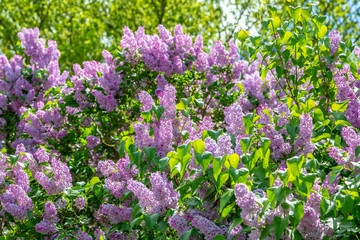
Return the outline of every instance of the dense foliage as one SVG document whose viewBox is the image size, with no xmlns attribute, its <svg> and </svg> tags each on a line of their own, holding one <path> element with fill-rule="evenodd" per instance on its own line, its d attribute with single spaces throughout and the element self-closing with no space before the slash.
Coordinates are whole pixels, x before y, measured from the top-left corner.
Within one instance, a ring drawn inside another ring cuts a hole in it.
<svg viewBox="0 0 360 240">
<path fill-rule="evenodd" d="M 338 31 L 326 31 L 325 17 L 314 14 L 313 7 L 288 7 L 284 13 L 292 21 L 284 21 L 277 16 L 279 9 L 268 5 L 270 18 L 262 23 L 263 31 L 261 36 L 251 36 L 245 31 L 237 31 L 226 47 L 218 40 L 206 52 L 201 35 L 194 40 L 177 25 L 172 33 L 161 25 L 157 27 L 159 35 L 147 35 L 141 26 L 135 33 L 125 26 L 119 49 L 111 53 L 103 50 L 103 62 L 91 61 L 73 65 L 74 74 L 59 69 L 60 54 L 55 41 L 41 39 L 39 28 L 23 29 L 18 35 L 22 46 L 21 53 L 8 60 L 4 55 L 0 56 L 0 230 L 2 239 L 216 239 L 323 239 L 359 238 L 360 224 L 360 161 L 360 104 L 359 99 L 360 49 L 349 41 L 343 42 Z M 241 54 L 249 56 L 247 60 L 240 58 L 240 49 L 247 49 Z"/>
</svg>

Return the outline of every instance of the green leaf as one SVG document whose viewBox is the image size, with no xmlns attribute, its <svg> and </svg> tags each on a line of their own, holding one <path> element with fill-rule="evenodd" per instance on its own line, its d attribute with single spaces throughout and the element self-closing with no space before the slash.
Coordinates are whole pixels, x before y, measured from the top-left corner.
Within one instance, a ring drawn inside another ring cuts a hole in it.
<svg viewBox="0 0 360 240">
<path fill-rule="evenodd" d="M 336 120 L 335 122 L 335 126 L 343 126 L 348 127 L 352 125 L 347 121 L 343 120 L 342 120 Z"/>
<path fill-rule="evenodd" d="M 360 153 L 360 146 L 357 146 L 355 149 L 355 158 L 357 159 L 359 157 Z"/>
<path fill-rule="evenodd" d="M 295 229 L 294 234 L 294 240 L 303 240 L 302 234 L 300 233 L 298 229 Z"/>
<path fill-rule="evenodd" d="M 246 31 L 240 30 L 237 34 L 237 40 L 238 38 L 241 42 L 245 42 L 247 38 L 249 38 L 250 33 L 248 32 L 250 31 Z"/>
<path fill-rule="evenodd" d="M 192 230 L 192 229 L 189 230 L 184 232 L 181 237 L 180 240 L 186 240 L 191 236 Z"/>
<path fill-rule="evenodd" d="M 188 106 L 191 99 L 192 98 L 185 99 L 187 98 L 181 98 L 181 102 L 183 103 L 186 108 L 186 110 Z"/>
<path fill-rule="evenodd" d="M 123 158 L 125 155 L 124 153 L 126 142 L 125 140 L 122 140 L 119 145 L 118 150 L 119 154 L 119 158 Z"/>
<path fill-rule="evenodd" d="M 18 160 L 20 156 L 10 155 L 10 161 L 13 166 Z"/>
<path fill-rule="evenodd" d="M 348 216 L 349 213 L 353 211 L 354 207 L 355 200 L 354 200 L 352 195 L 350 194 L 346 195 L 345 195 L 343 199 L 341 199 L 341 205 L 342 203 L 341 209 L 340 209 L 344 216 Z"/>
<path fill-rule="evenodd" d="M 205 147 L 205 143 L 201 140 L 198 139 L 194 141 L 193 140 L 192 144 L 194 148 L 194 149 L 197 153 L 202 154 L 204 151 Z"/>
<path fill-rule="evenodd" d="M 159 160 L 159 170 L 164 170 L 167 165 L 168 165 L 170 159 L 169 157 L 165 157 Z"/>
<path fill-rule="evenodd" d="M 352 166 L 353 165 L 358 169 L 360 170 L 360 163 L 358 162 L 352 162 Z"/>
<path fill-rule="evenodd" d="M 323 198 L 322 199 L 320 205 L 321 215 L 324 216 L 331 212 L 335 207 L 335 205 L 334 201 Z"/>
<path fill-rule="evenodd" d="M 268 69 L 266 68 L 262 70 L 261 75 L 262 81 L 264 81 L 268 72 Z"/>
<path fill-rule="evenodd" d="M 235 154 L 231 154 L 228 158 L 231 168 L 232 167 L 236 169 L 237 169 L 238 165 L 240 161 L 240 158 L 238 154 L 234 153 Z"/>
<path fill-rule="evenodd" d="M 232 178 L 235 183 L 244 183 L 246 182 L 248 178 L 249 170 L 245 168 L 236 169 L 230 166 L 229 171 Z"/>
<path fill-rule="evenodd" d="M 298 201 L 294 203 L 292 202 L 288 202 L 292 211 L 294 215 L 293 227 L 295 228 L 298 225 L 304 214 L 304 205 L 302 201 Z"/>
<path fill-rule="evenodd" d="M 143 119 L 147 122 L 149 122 L 151 120 L 152 114 L 152 110 L 147 111 L 141 112 L 141 115 Z"/>
<path fill-rule="evenodd" d="M 299 177 L 302 166 L 304 162 L 304 158 L 302 155 L 298 157 L 296 156 L 291 158 L 286 161 L 288 167 L 287 169 L 289 174 L 289 178 L 288 181 L 294 181 Z"/>
<path fill-rule="evenodd" d="M 204 100 L 203 99 L 199 99 L 195 98 L 194 101 L 198 106 L 203 107 L 204 103 Z"/>
<path fill-rule="evenodd" d="M 340 174 L 344 167 L 342 166 L 336 166 L 338 167 L 334 167 L 330 174 L 330 180 L 329 178 L 330 184 L 335 181 L 339 174 Z"/>
<path fill-rule="evenodd" d="M 252 171 L 263 183 L 265 180 L 266 172 L 264 168 L 262 168 L 264 167 L 260 165 L 260 166 L 253 168 Z"/>
<path fill-rule="evenodd" d="M 270 233 L 271 232 L 272 232 L 274 228 L 274 224 L 267 226 L 266 228 L 262 230 L 260 237 L 260 240 L 262 240 L 266 238 Z"/>
<path fill-rule="evenodd" d="M 153 105 L 152 108 L 152 109 L 154 112 L 158 120 L 159 118 L 159 121 L 161 117 L 164 112 L 165 109 L 163 105 L 162 107 L 162 105 L 157 107 L 158 106 Z"/>
<path fill-rule="evenodd" d="M 177 104 L 176 105 L 177 110 L 183 110 L 187 107 L 181 102 Z"/>
<path fill-rule="evenodd" d="M 241 138 L 240 141 L 241 148 L 243 153 L 245 154 L 250 147 L 252 142 L 252 137 L 248 138 Z"/>
<path fill-rule="evenodd" d="M 32 211 L 28 211 L 27 214 L 28 218 L 30 221 L 35 217 L 35 213 Z"/>
<path fill-rule="evenodd" d="M 179 159 L 176 153 L 172 153 L 168 154 L 168 157 L 170 157 L 168 164 L 169 162 L 169 165 L 171 173 L 174 171 L 175 167 L 179 162 Z"/>
<path fill-rule="evenodd" d="M 222 134 L 223 130 L 221 129 L 217 131 L 216 132 L 211 130 L 209 130 L 207 131 L 208 135 L 216 141 L 217 141 L 218 137 Z"/>
<path fill-rule="evenodd" d="M 291 32 L 287 31 L 284 36 L 283 40 L 282 41 L 283 44 L 287 44 L 288 40 L 290 39 L 293 34 Z"/>
<path fill-rule="evenodd" d="M 290 123 L 286 125 L 286 129 L 292 139 L 296 139 L 295 138 L 297 135 L 296 126 L 294 124 Z"/>
<path fill-rule="evenodd" d="M 309 198 L 310 196 L 311 190 L 315 181 L 316 177 L 316 174 L 309 174 L 311 173 L 305 174 L 301 173 L 300 178 L 302 182 L 302 184 L 301 184 L 304 188 L 304 190 L 301 189 L 301 191 L 305 193 Z M 306 189 L 306 193 L 305 191 Z"/>
<path fill-rule="evenodd" d="M 318 35 L 320 39 L 324 39 L 325 36 L 327 32 L 327 27 L 324 25 L 323 24 L 320 28 L 319 33 Z"/>
<path fill-rule="evenodd" d="M 221 214 L 222 219 L 224 218 L 232 211 L 236 204 L 235 200 L 233 203 L 232 203 L 228 206 L 224 208 Z"/>
<path fill-rule="evenodd" d="M 323 134 L 312 139 L 310 140 L 315 143 L 316 142 L 318 142 L 324 139 L 330 139 L 331 137 L 330 133 L 323 133 Z"/>
<path fill-rule="evenodd" d="M 263 168 L 266 169 L 268 168 L 269 164 L 270 154 L 270 150 L 268 150 L 263 158 Z"/>
<path fill-rule="evenodd" d="M 189 154 L 185 155 L 185 156 L 181 158 L 181 167 L 180 176 L 182 179 L 188 166 L 188 164 L 189 162 L 192 157 L 192 155 L 190 154 Z"/>
<path fill-rule="evenodd" d="M 255 47 L 259 46 L 261 40 L 261 36 L 250 36 L 250 39 L 252 43 L 253 43 Z"/>
<path fill-rule="evenodd" d="M 209 138 L 208 130 L 204 130 L 202 133 L 202 140 L 205 140 L 208 136 Z"/>
<path fill-rule="evenodd" d="M 288 216 L 284 217 L 286 218 L 281 218 L 277 216 L 275 216 L 274 219 L 274 231 L 277 238 L 277 239 L 281 239 L 280 238 L 282 234 L 286 228 L 288 224 Z"/>
<path fill-rule="evenodd" d="M 315 119 L 319 121 L 323 121 L 324 119 L 323 113 L 321 109 L 317 108 L 314 110 L 314 115 Z"/>
<path fill-rule="evenodd" d="M 90 181 L 90 186 L 93 186 L 97 183 L 101 182 L 99 178 L 97 177 L 93 177 Z"/>
<path fill-rule="evenodd" d="M 271 19 L 270 18 L 271 22 L 271 23 L 269 27 L 272 31 L 276 30 L 280 25 L 280 18 L 276 16 L 274 17 Z"/>
<path fill-rule="evenodd" d="M 310 99 L 310 100 L 307 101 L 304 107 L 305 112 L 308 113 L 315 107 L 315 103 L 314 101 Z"/>
<path fill-rule="evenodd" d="M 185 144 L 181 145 L 177 148 L 177 152 L 180 159 L 181 159 L 185 156 L 190 153 L 191 147 L 190 143 L 186 144 L 185 146 Z"/>
<path fill-rule="evenodd" d="M 283 68 L 277 65 L 275 68 L 277 75 L 278 78 L 282 78 L 283 72 Z"/>
<path fill-rule="evenodd" d="M 225 236 L 221 235 L 217 235 L 214 239 L 215 240 L 225 240 L 226 239 Z"/>
<path fill-rule="evenodd" d="M 196 152 L 193 154 L 195 155 L 195 159 L 201 166 L 203 170 L 204 175 L 205 173 L 205 172 L 212 160 L 213 160 L 212 155 L 210 152 L 205 152 L 202 154 L 200 154 Z"/>
<path fill-rule="evenodd" d="M 223 162 L 223 158 L 219 157 L 215 157 L 217 158 L 213 158 L 213 174 L 216 181 L 217 181 L 218 177 L 222 170 Z"/>
<path fill-rule="evenodd" d="M 219 176 L 217 182 L 217 189 L 220 189 L 228 179 L 229 177 L 229 173 L 227 171 L 223 171 Z"/>
<path fill-rule="evenodd" d="M 263 158 L 269 149 L 270 143 L 271 145 L 271 140 L 269 138 L 261 137 L 260 138 L 261 147 L 262 153 Z"/>
<path fill-rule="evenodd" d="M 219 211 L 221 212 L 222 210 L 229 201 L 234 195 L 234 190 L 232 189 L 227 189 L 225 193 L 221 196 L 220 201 L 220 207 Z"/>
<path fill-rule="evenodd" d="M 261 156 L 261 149 L 257 149 L 257 150 L 252 152 L 250 155 L 248 154 L 243 155 L 242 157 L 242 161 L 245 166 L 251 171 L 255 166 L 258 160 Z"/>
<path fill-rule="evenodd" d="M 151 163 L 156 154 L 156 148 L 152 147 L 146 148 L 148 147 L 143 147 L 143 151 L 144 151 L 146 156 L 149 163 Z"/>
<path fill-rule="evenodd" d="M 343 112 L 345 111 L 347 107 L 348 101 L 346 101 L 342 103 L 333 103 L 332 106 L 332 110 L 335 111 Z"/>
<path fill-rule="evenodd" d="M 160 214 L 156 213 L 152 215 L 148 215 L 146 214 L 144 215 L 144 219 L 146 224 L 149 228 L 151 230 L 157 222 L 159 215 Z"/>
<path fill-rule="evenodd" d="M 294 20 L 295 24 L 297 22 L 301 15 L 301 12 L 302 10 L 300 6 L 296 7 L 289 6 L 289 12 L 291 16 Z"/>
</svg>

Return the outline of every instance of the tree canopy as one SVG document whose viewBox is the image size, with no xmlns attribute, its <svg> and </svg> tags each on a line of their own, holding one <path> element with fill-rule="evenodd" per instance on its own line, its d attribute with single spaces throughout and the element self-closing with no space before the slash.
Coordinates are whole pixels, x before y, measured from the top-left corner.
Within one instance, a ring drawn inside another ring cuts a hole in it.
<svg viewBox="0 0 360 240">
<path fill-rule="evenodd" d="M 248 0 L 178 0 L 174 1 L 164 0 L 67 0 L 25 0 L 21 1 L 1 0 L 0 7 L 0 51 L 9 57 L 16 52 L 16 47 L 19 42 L 13 32 L 19 32 L 23 28 L 29 28 L 38 27 L 44 38 L 52 39 L 58 42 L 61 55 L 61 69 L 72 69 L 72 64 L 87 61 L 91 59 L 100 60 L 102 55 L 100 49 L 116 47 L 120 41 L 123 27 L 127 26 L 134 31 L 140 26 L 144 26 L 145 32 L 153 35 L 156 31 L 156 26 L 161 24 L 170 29 L 174 29 L 175 25 L 181 23 L 185 31 L 193 37 L 197 35 L 202 35 L 205 43 L 216 39 L 227 40 L 233 37 L 234 32 L 240 28 L 247 30 L 259 31 L 261 27 L 261 21 L 269 17 L 266 13 L 266 4 L 276 4 L 280 10 L 289 5 L 301 5 L 305 2 L 297 0 L 279 1 L 275 0 L 265 1 L 256 0 L 252 1 Z M 319 0 L 317 10 L 320 15 L 325 15 L 327 19 L 326 23 L 329 29 L 338 29 L 343 35 L 343 39 L 359 40 L 360 34 L 360 16 L 356 13 L 360 12 L 360 5 L 357 0 L 341 0 L 337 1 Z"/>
<path fill-rule="evenodd" d="M 132 30 L 136 30 L 140 26 L 144 26 L 146 33 L 155 34 L 157 24 L 161 24 L 172 30 L 176 24 L 181 23 L 187 33 L 193 36 L 201 34 L 205 41 L 216 38 L 215 34 L 219 32 L 218 28 L 222 13 L 220 6 L 216 3 L 193 0 L 179 0 L 175 1 L 161 0 L 136 0 L 132 1 L 118 0 L 99 1 L 95 0 L 26 0 L 22 1 L 4 0 L 0 2 L 1 12 L 0 17 L 0 51 L 7 55 L 14 53 L 18 43 L 17 36 L 13 34 L 24 28 L 38 27 L 44 38 L 56 40 L 59 45 L 59 49 L 62 54 L 61 59 L 63 63 L 62 67 L 70 69 L 72 64 L 92 59 L 101 60 L 101 49 L 109 46 L 116 47 L 120 41 L 123 27 L 127 26 Z"/>
</svg>

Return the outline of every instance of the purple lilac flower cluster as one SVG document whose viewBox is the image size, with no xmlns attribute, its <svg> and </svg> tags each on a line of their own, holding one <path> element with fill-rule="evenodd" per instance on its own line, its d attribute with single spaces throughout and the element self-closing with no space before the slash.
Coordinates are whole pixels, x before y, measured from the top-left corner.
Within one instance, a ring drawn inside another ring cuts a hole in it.
<svg viewBox="0 0 360 240">
<path fill-rule="evenodd" d="M 167 178 L 165 174 L 158 172 L 156 172 L 151 174 L 149 178 L 151 183 L 151 190 L 142 183 L 138 181 L 130 179 L 127 183 L 127 189 L 132 192 L 139 200 L 140 206 L 146 209 L 146 211 L 152 214 L 157 213 L 163 213 L 169 209 L 177 209 L 178 205 L 179 197 L 180 197 L 179 193 L 174 190 L 173 185 Z"/>
</svg>

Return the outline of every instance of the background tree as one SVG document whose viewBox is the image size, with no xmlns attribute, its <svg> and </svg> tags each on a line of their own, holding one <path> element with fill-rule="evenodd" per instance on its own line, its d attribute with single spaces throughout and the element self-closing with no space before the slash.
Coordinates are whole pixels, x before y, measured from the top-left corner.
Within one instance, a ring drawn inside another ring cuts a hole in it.
<svg viewBox="0 0 360 240">
<path fill-rule="evenodd" d="M 134 31 L 140 26 L 144 26 L 146 33 L 156 33 L 156 26 L 162 24 L 169 29 L 173 29 L 176 24 L 181 23 L 185 31 L 193 36 L 200 35 L 204 37 L 205 42 L 216 37 L 215 34 L 219 33 L 219 27 L 222 17 L 222 11 L 218 2 L 193 0 L 135 0 L 129 1 L 123 0 L 22 0 L 2 0 L 0 4 L 1 11 L 0 16 L 0 51 L 8 56 L 15 52 L 18 41 L 15 32 L 19 32 L 23 28 L 38 27 L 44 38 L 56 40 L 61 54 L 62 69 L 71 69 L 72 64 L 92 59 L 101 60 L 101 49 L 106 48 L 116 47 L 120 41 L 123 26 L 127 26 Z"/>
<path fill-rule="evenodd" d="M 279 12 L 289 5 L 298 6 L 307 5 L 305 4 L 317 5 L 316 11 L 318 15 L 326 16 L 326 20 L 325 24 L 329 30 L 335 29 L 341 32 L 343 41 L 350 40 L 356 43 L 360 38 L 360 0 L 339 0 L 335 1 L 331 0 L 306 1 L 302 0 L 289 0 L 285 1 L 273 0 L 266 1 L 256 0 L 248 1 L 250 0 L 228 0 L 227 4 L 223 4 L 223 11 L 227 12 L 227 24 L 230 26 L 238 25 L 238 28 L 242 28 L 243 30 L 255 32 L 260 32 L 261 27 L 261 21 L 265 20 L 268 18 L 265 4 L 273 4 L 277 6 L 279 10 Z M 226 28 L 226 35 L 227 39 L 230 39 L 235 31 L 234 28 Z M 285 18 L 290 16 L 284 15 Z"/>
<path fill-rule="evenodd" d="M 150 0 L 32 0 L 1 0 L 0 5 L 0 51 L 9 57 L 15 53 L 18 42 L 17 37 L 13 32 L 19 32 L 23 27 L 27 28 L 38 27 L 44 38 L 56 40 L 62 53 L 60 61 L 62 69 L 71 69 L 73 63 L 79 63 L 92 59 L 101 60 L 101 49 L 105 48 L 110 49 L 116 47 L 120 40 L 123 26 L 127 26 L 134 31 L 140 26 L 144 27 L 147 33 L 152 34 L 156 32 L 156 25 L 162 24 L 169 29 L 173 29 L 176 24 L 181 23 L 185 31 L 193 36 L 202 35 L 204 39 L 204 46 L 208 46 L 207 42 L 217 39 L 228 41 L 239 28 L 257 33 L 261 27 L 261 21 L 267 18 L 265 4 L 276 4 L 279 9 L 283 9 L 290 4 L 299 6 L 309 2 L 301 0 L 291 1 L 284 1 L 272 0 L 268 1 L 256 0 Z M 342 34 L 344 40 L 351 39 L 357 41 L 360 37 L 360 2 L 356 0 L 341 0 L 337 1 L 327 0 L 318 0 L 318 13 L 327 17 L 326 25 L 331 29 L 338 29 Z"/>
</svg>

